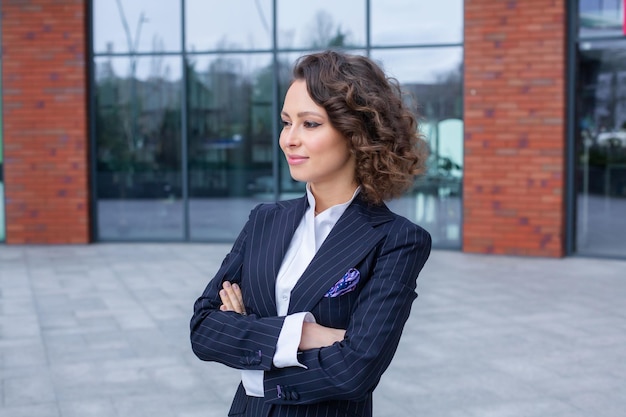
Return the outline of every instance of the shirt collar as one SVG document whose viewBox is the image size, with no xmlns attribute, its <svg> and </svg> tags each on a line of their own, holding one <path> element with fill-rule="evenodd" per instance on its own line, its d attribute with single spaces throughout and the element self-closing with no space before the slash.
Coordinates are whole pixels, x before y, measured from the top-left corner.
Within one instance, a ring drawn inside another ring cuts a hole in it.
<svg viewBox="0 0 626 417">
<path fill-rule="evenodd" d="M 317 216 L 322 216 L 326 219 L 336 221 L 338 220 L 346 209 L 353 201 L 360 192 L 362 186 L 358 186 L 352 196 L 347 202 L 335 205 L 325 210 Z M 314 214 L 315 202 L 315 198 L 310 188 L 310 184 L 308 182 L 306 185 L 306 192 L 309 205 L 307 212 Z"/>
</svg>

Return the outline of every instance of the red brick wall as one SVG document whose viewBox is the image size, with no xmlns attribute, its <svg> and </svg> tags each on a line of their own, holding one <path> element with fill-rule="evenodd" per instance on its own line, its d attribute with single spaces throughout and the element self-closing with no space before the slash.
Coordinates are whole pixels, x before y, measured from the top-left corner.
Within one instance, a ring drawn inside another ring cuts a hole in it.
<svg viewBox="0 0 626 417">
<path fill-rule="evenodd" d="M 565 133 L 565 43 L 566 23 L 565 0 L 465 0 L 465 110 L 465 153 L 463 251 L 470 252 L 560 257 L 564 255 L 564 237 L 565 215 L 564 205 Z"/>
<path fill-rule="evenodd" d="M 2 12 L 2 88 L 4 132 L 4 166 L 7 232 L 6 243 L 84 243 L 89 241 L 88 176 L 87 154 L 88 136 L 87 120 L 85 0 L 42 0 L 24 1 L 6 0 L 1 2 Z"/>
</svg>

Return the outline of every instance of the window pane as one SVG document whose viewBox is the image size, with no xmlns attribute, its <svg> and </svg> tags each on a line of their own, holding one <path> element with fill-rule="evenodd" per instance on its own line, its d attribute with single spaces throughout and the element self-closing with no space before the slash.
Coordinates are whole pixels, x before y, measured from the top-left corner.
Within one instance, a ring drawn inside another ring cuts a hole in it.
<svg viewBox="0 0 626 417">
<path fill-rule="evenodd" d="M 405 0 L 371 0 L 371 44 L 378 46 L 385 45 L 396 45 L 448 43 L 459 43 L 463 41 L 463 0 L 438 0 L 434 2 Z"/>
<path fill-rule="evenodd" d="M 579 6 L 579 34 L 581 38 L 612 36 L 620 36 L 624 34 L 624 0 L 581 0 Z"/>
<path fill-rule="evenodd" d="M 144 239 L 181 239 L 183 235 L 183 222 L 181 196 L 181 80 L 180 59 L 160 56 L 136 58 L 96 58 L 96 82 L 95 86 L 96 106 L 96 139 L 98 215 L 98 234 L 101 239 L 129 240 Z"/>
<path fill-rule="evenodd" d="M 349 46 L 356 46 L 361 47 L 365 45 L 365 2 L 361 0 L 344 0 L 340 1 L 328 0 L 322 0 L 314 2 L 300 2 L 289 0 L 278 0 L 278 47 L 282 49 L 289 48 L 319 48 Z"/>
<path fill-rule="evenodd" d="M 126 0 L 93 0 L 94 52 L 99 53 L 113 52 L 117 53 L 140 52 L 150 52 L 157 53 L 165 51 L 179 51 L 181 47 L 181 6 L 179 0 L 140 1 Z"/>
<path fill-rule="evenodd" d="M 579 151 L 577 173 L 578 190 L 577 199 L 577 251 L 584 254 L 624 256 L 626 252 L 626 242 L 623 238 L 626 234 L 626 152 L 626 41 L 613 41 L 615 42 L 589 43 L 586 50 L 580 50 L 579 76 L 580 82 L 577 93 L 579 100 L 577 147 Z"/>
<path fill-rule="evenodd" d="M 417 100 L 423 120 L 421 126 L 422 131 L 427 139 L 430 151 L 426 174 L 417 180 L 413 189 L 403 197 L 389 203 L 390 208 L 419 224 L 429 231 L 433 238 L 433 243 L 439 247 L 461 247 L 461 198 L 463 167 L 462 59 L 462 47 L 452 48 L 432 48 L 386 51 L 375 51 L 371 57 L 382 63 L 387 73 L 397 78 L 405 92 Z M 426 68 L 415 64 L 424 62 L 432 63 Z"/>
<path fill-rule="evenodd" d="M 272 21 L 273 17 L 271 0 L 232 0 L 219 2 L 202 0 L 186 0 L 186 41 L 188 51 L 227 50 L 241 50 L 270 49 L 272 45 Z"/>
<path fill-rule="evenodd" d="M 273 159 L 275 142 L 273 131 L 274 111 L 272 106 L 273 90 L 273 64 L 271 54 L 253 54 L 249 55 L 229 54 L 225 55 L 194 56 L 188 65 L 188 121 L 190 218 L 192 239 L 213 240 L 231 240 L 235 238 L 243 226 L 250 210 L 261 201 L 274 201 Z"/>
</svg>

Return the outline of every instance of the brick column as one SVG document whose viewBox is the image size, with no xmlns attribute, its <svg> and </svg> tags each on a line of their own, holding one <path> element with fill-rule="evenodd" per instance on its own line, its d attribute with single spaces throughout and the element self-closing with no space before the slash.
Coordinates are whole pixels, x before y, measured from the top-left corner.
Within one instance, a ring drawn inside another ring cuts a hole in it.
<svg viewBox="0 0 626 417">
<path fill-rule="evenodd" d="M 465 0 L 465 112 L 465 146 L 463 251 L 470 252 L 559 257 L 564 255 L 564 229 L 565 225 L 564 192 L 566 113 L 565 69 L 566 55 L 566 25 L 565 0 Z"/>
<path fill-rule="evenodd" d="M 4 127 L 4 162 L 7 232 L 6 243 L 85 243 L 89 241 L 88 179 L 87 149 L 88 145 L 85 0 L 42 0 L 22 1 L 2 1 L 2 60 Z"/>
</svg>

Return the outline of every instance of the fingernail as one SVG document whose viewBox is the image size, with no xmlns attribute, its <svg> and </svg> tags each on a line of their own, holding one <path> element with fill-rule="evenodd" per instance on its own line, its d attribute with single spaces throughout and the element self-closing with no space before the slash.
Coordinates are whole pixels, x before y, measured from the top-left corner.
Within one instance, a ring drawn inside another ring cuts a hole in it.
<svg viewBox="0 0 626 417">
<path fill-rule="evenodd" d="M 239 289 L 239 288 L 238 284 L 234 284 L 231 286 L 235 289 Z"/>
<path fill-rule="evenodd" d="M 223 287 L 225 288 L 229 288 L 230 286 L 230 282 L 226 281 L 223 283 Z"/>
</svg>

